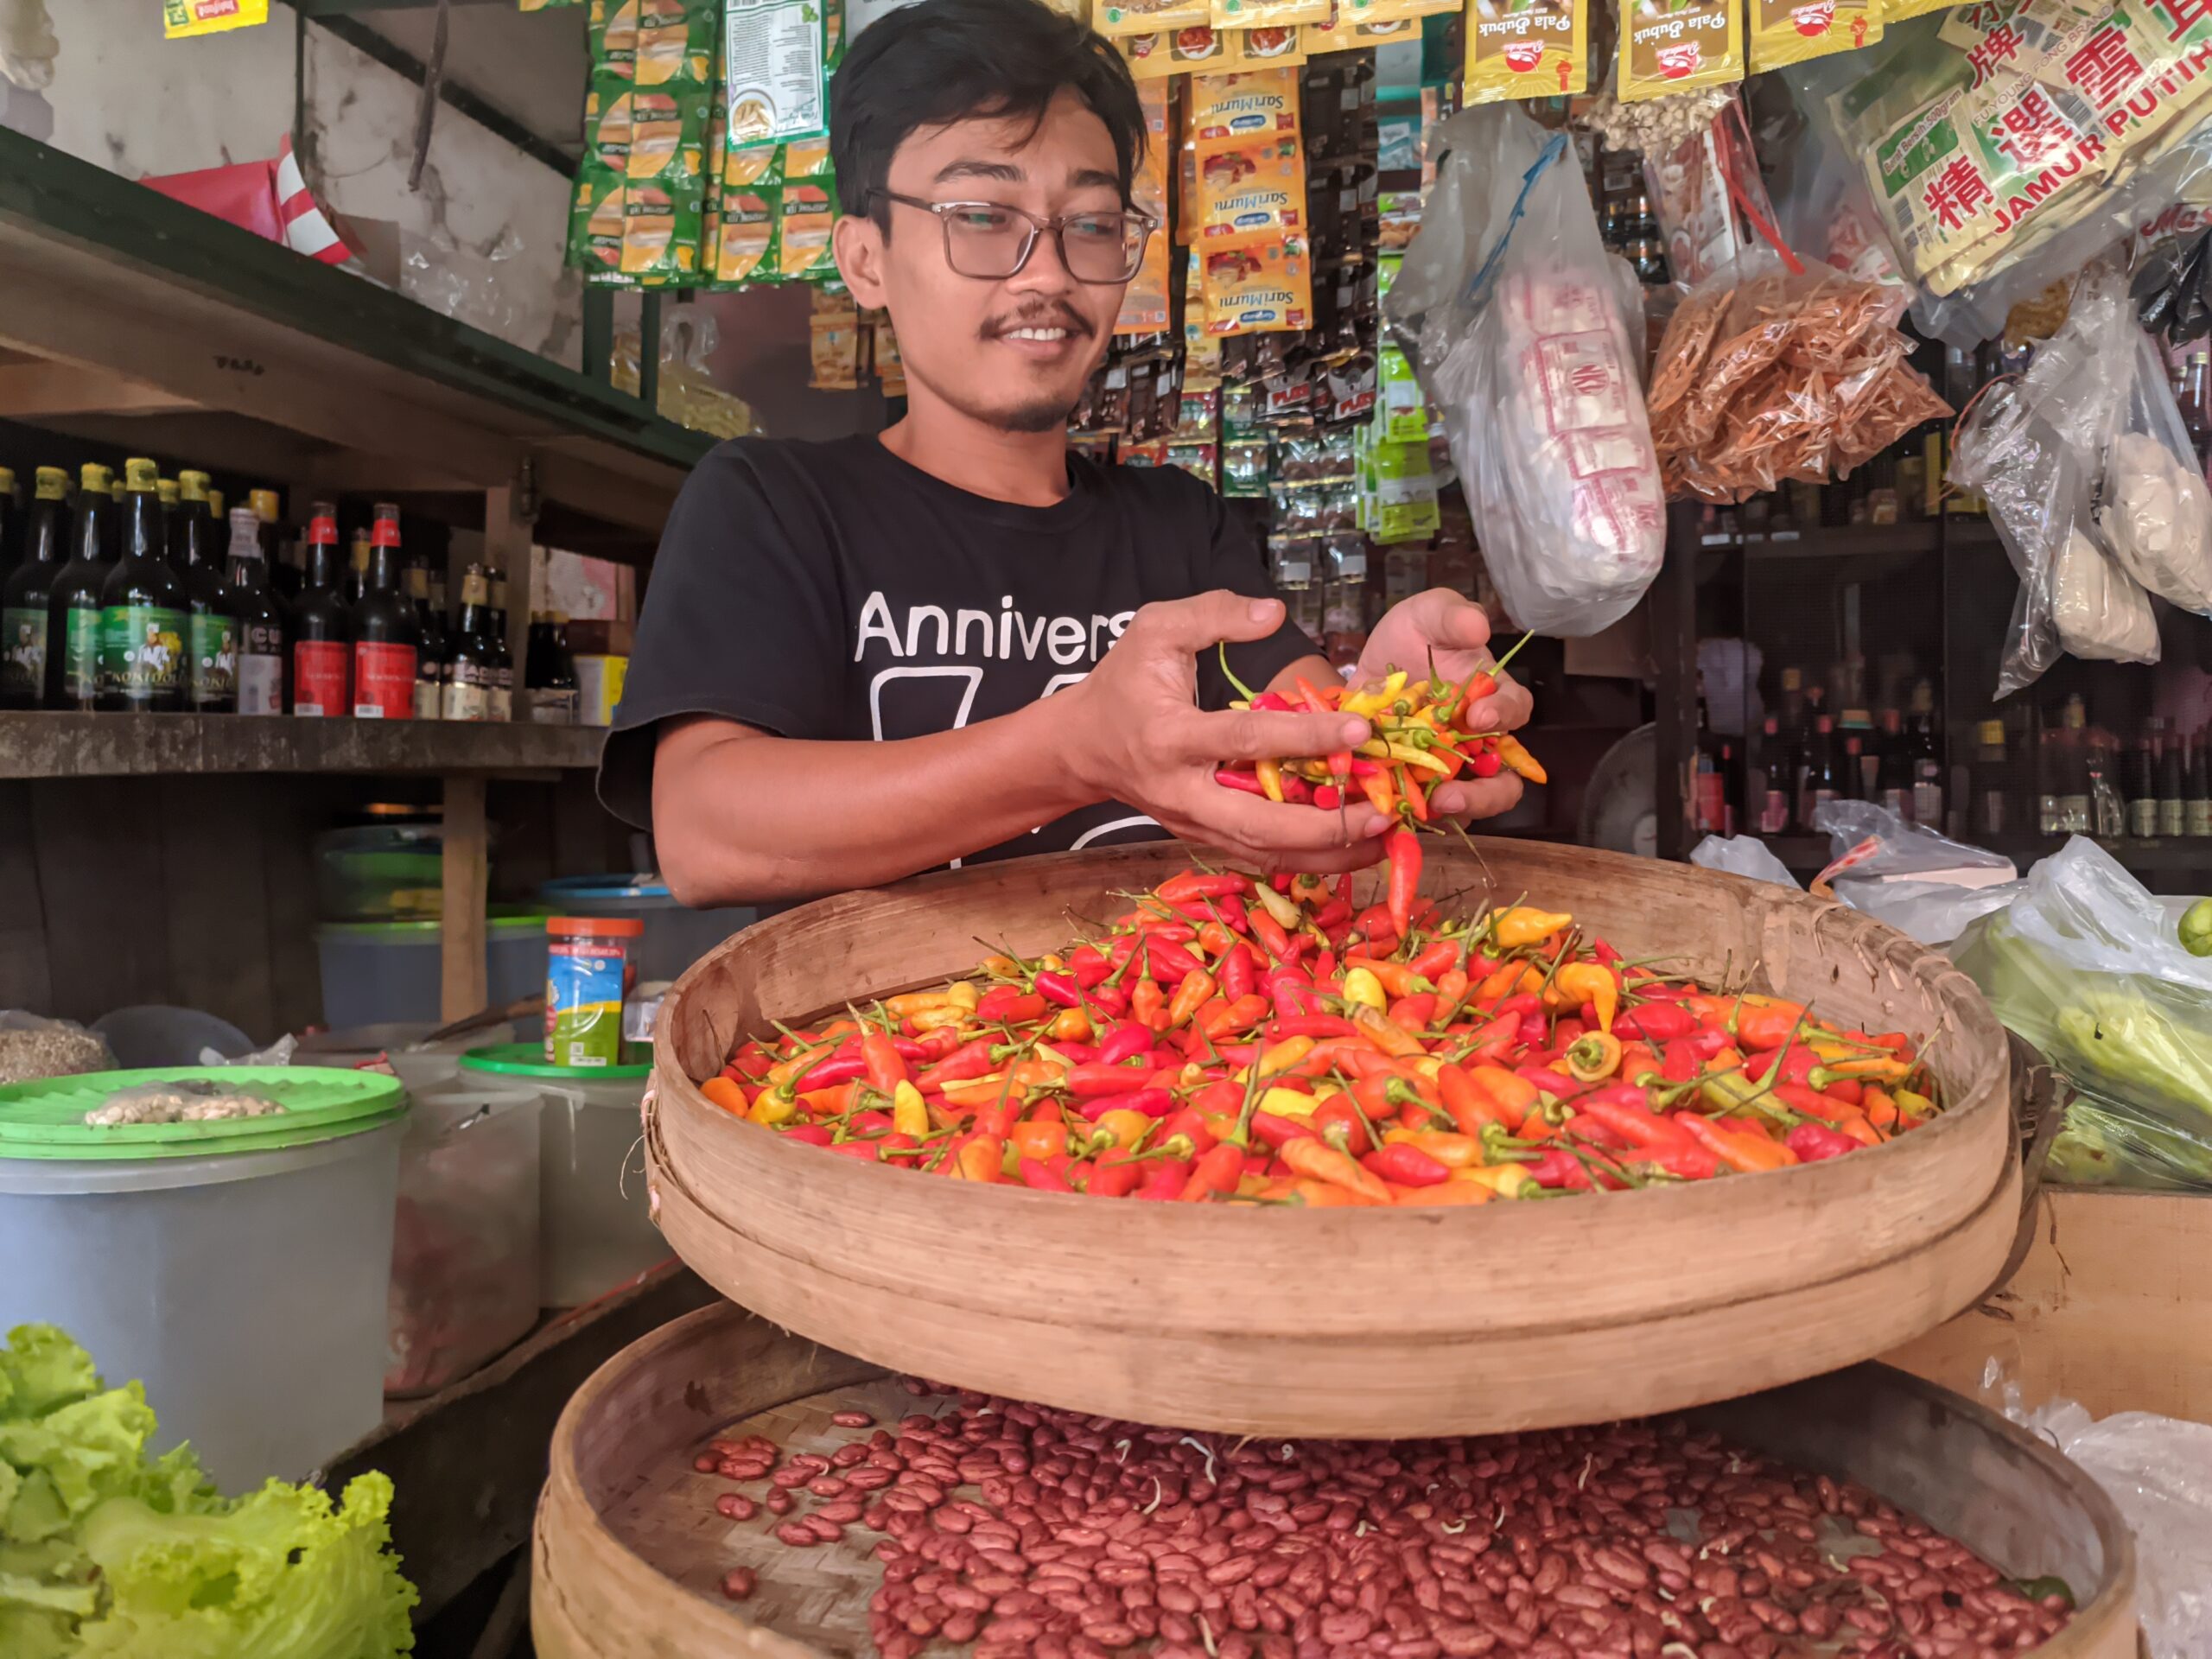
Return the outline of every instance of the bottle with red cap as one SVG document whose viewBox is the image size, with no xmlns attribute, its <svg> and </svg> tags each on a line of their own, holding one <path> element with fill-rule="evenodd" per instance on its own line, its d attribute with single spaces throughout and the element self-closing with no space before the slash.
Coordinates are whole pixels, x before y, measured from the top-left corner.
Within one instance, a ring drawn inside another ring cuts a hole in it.
<svg viewBox="0 0 2212 1659">
<path fill-rule="evenodd" d="M 356 717 L 401 720 L 414 718 L 420 630 L 414 607 L 401 591 L 402 563 L 399 507 L 390 503 L 377 504 L 369 537 L 370 554 L 361 592 L 351 613 L 353 712 Z"/>
<path fill-rule="evenodd" d="M 307 534 L 305 582 L 293 611 L 293 713 L 307 717 L 339 717 L 353 711 L 350 620 L 339 591 L 341 578 L 336 507 L 328 501 L 317 501 L 312 505 Z"/>
</svg>

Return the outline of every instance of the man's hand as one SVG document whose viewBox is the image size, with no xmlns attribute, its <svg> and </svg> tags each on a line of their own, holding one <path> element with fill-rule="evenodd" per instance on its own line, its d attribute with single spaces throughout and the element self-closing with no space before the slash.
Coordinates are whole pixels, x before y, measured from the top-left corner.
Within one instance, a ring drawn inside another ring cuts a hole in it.
<svg viewBox="0 0 2212 1659">
<path fill-rule="evenodd" d="M 1196 658 L 1222 643 L 1265 639 L 1282 623 L 1281 603 L 1217 591 L 1141 607 L 1115 645 L 1084 681 L 1049 700 L 1067 734 L 1064 760 L 1087 791 L 1135 805 L 1179 837 L 1212 843 L 1263 868 L 1333 871 L 1363 867 L 1380 857 L 1382 822 L 1369 808 L 1354 814 L 1273 802 L 1220 785 L 1213 774 L 1224 763 L 1321 754 L 1357 745 L 1370 735 L 1367 721 L 1342 715 L 1239 710 L 1205 713 L 1196 706 Z"/>
<path fill-rule="evenodd" d="M 1395 667 L 1416 678 L 1433 671 L 1442 678 L 1462 683 L 1492 660 L 1488 620 L 1482 608 L 1452 589 L 1432 588 L 1404 601 L 1386 612 L 1370 634 L 1352 683 L 1362 686 L 1382 679 Z M 1439 785 L 1431 800 L 1432 810 L 1440 816 L 1459 818 L 1495 817 L 1510 810 L 1520 799 L 1522 781 L 1509 771 L 1489 779 L 1461 779 Z M 1474 732 L 1512 731 L 1527 722 L 1534 705 L 1529 691 L 1502 672 L 1495 694 L 1473 704 L 1466 725 Z"/>
</svg>

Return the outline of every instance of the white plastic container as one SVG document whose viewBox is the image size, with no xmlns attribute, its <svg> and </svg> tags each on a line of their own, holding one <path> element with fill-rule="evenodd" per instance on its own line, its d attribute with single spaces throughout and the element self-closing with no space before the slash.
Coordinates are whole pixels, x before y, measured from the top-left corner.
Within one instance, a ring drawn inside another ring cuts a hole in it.
<svg viewBox="0 0 2212 1659">
<path fill-rule="evenodd" d="M 438 1020 L 441 1014 L 442 925 L 434 921 L 407 922 L 323 924 L 315 930 L 321 980 L 324 1022 L 334 1028 Z M 547 944 L 542 913 L 491 917 L 487 925 L 486 974 L 487 1007 L 498 1007 L 543 992 L 546 976 Z"/>
<path fill-rule="evenodd" d="M 463 1079 L 491 1086 L 535 1087 L 543 1102 L 540 1121 L 539 1188 L 541 1296 L 546 1307 L 575 1306 L 594 1300 L 670 1257 L 673 1254 L 650 1218 L 641 1153 L 639 1104 L 652 1070 L 647 1058 L 603 1068 L 577 1069 L 545 1065 L 542 1046 L 524 1043 L 473 1050 L 461 1061 Z"/>
<path fill-rule="evenodd" d="M 268 1477 L 301 1479 L 376 1427 L 381 1419 L 391 1241 L 405 1096 L 392 1077 L 313 1068 L 222 1068 L 223 1082 L 273 1096 L 289 1107 L 283 1115 L 221 1122 L 88 1128 L 82 1116 L 119 1088 L 210 1073 L 192 1067 L 93 1074 L 0 1089 L 0 1330 L 27 1322 L 54 1323 L 82 1344 L 110 1381 L 142 1380 L 160 1415 L 160 1449 L 188 1439 L 224 1491 L 249 1491 Z"/>
<path fill-rule="evenodd" d="M 473 1080 L 410 1091 L 414 1103 L 401 1150 L 390 1299 L 391 1364 L 383 1382 L 387 1395 L 404 1398 L 435 1393 L 462 1378 L 526 1335 L 537 1320 L 540 1306 L 540 1094 L 511 1087 L 485 1088 Z"/>
</svg>

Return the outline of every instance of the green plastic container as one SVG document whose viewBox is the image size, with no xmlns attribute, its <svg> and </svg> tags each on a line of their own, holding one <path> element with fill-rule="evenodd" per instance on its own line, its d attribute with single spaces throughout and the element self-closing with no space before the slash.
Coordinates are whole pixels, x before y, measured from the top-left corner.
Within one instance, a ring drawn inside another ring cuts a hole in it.
<svg viewBox="0 0 2212 1659">
<path fill-rule="evenodd" d="M 1 1087 L 0 1093 L 0 1331 L 27 1322 L 53 1322 L 82 1342 L 111 1380 L 141 1379 L 160 1407 L 162 1446 L 189 1439 L 226 1490 L 249 1490 L 270 1475 L 295 1480 L 319 1466 L 380 1421 L 398 1156 L 407 1102 L 395 1077 L 329 1069 L 182 1066 L 91 1074 Z M 199 1123 L 87 1127 L 83 1116 L 125 1087 L 202 1078 L 272 1097 L 289 1109 L 283 1115 Z"/>
<path fill-rule="evenodd" d="M 496 1077 L 538 1090 L 543 1104 L 540 1120 L 541 1292 L 547 1306 L 574 1306 L 594 1300 L 669 1257 L 672 1254 L 649 1216 L 642 1157 L 633 1155 L 640 1137 L 639 1106 L 651 1070 L 649 1049 L 626 1046 L 620 1065 L 573 1069 L 545 1063 L 542 1045 L 513 1043 L 472 1050 L 460 1061 L 463 1077 Z"/>
</svg>

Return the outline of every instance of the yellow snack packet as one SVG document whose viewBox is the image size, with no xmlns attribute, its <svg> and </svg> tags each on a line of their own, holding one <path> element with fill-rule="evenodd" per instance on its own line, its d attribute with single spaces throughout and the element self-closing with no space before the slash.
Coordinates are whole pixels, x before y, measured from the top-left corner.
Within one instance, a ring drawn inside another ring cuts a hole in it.
<svg viewBox="0 0 2212 1659">
<path fill-rule="evenodd" d="M 1144 79 L 1136 88 L 1145 119 L 1147 143 L 1131 182 L 1132 205 L 1150 216 L 1158 227 L 1148 239 L 1139 270 L 1125 290 L 1114 328 L 1115 334 L 1142 335 L 1164 332 L 1170 318 L 1173 238 L 1166 223 L 1168 172 L 1174 148 L 1170 137 L 1171 92 L 1165 80 Z"/>
<path fill-rule="evenodd" d="M 1265 138 L 1296 134 L 1299 130 L 1299 89 L 1296 72 L 1287 67 L 1262 71 L 1193 77 L 1188 129 L 1190 139 L 1198 151 L 1243 144 Z"/>
<path fill-rule="evenodd" d="M 1755 74 L 1836 52 L 1858 49 L 1881 39 L 1885 17 L 1883 0 L 1750 0 L 1749 69 Z"/>
<path fill-rule="evenodd" d="M 1092 11 L 1092 27 L 1099 33 L 1109 36 L 1156 33 L 1211 23 L 1211 0 L 1098 0 Z"/>
<path fill-rule="evenodd" d="M 1305 25 L 1286 26 L 1263 25 L 1227 31 L 1231 68 L 1255 70 L 1300 66 L 1307 60 Z"/>
<path fill-rule="evenodd" d="M 1741 9 L 1735 0 L 1624 0 L 1619 40 L 1619 67 L 1616 93 L 1622 103 L 1639 101 L 1743 80 L 1745 71 Z"/>
<path fill-rule="evenodd" d="M 766 279 L 774 272 L 774 253 L 778 213 L 775 189 L 732 187 L 726 182 L 721 204 L 721 217 L 715 253 L 715 281 L 724 284 Z"/>
<path fill-rule="evenodd" d="M 1284 27 L 1308 22 L 1327 22 L 1333 12 L 1333 0 L 1211 0 L 1211 21 L 1216 28 L 1241 29 L 1273 25 Z"/>
<path fill-rule="evenodd" d="M 1465 23 L 1466 49 L 1462 98 L 1464 105 L 1580 93 L 1587 88 L 1587 0 L 1470 0 Z"/>
<path fill-rule="evenodd" d="M 1305 166 L 1298 137 L 1294 135 L 1250 145 L 1211 151 L 1199 159 L 1199 229 L 1203 238 L 1249 235 L 1263 232 L 1301 232 L 1307 229 Z"/>
<path fill-rule="evenodd" d="M 786 181 L 781 189 L 777 231 L 779 268 L 784 280 L 821 279 L 835 275 L 836 269 L 830 242 L 836 209 L 830 191 L 819 183 Z"/>
<path fill-rule="evenodd" d="M 269 17 L 268 0 L 162 0 L 165 38 L 175 39 L 218 33 L 265 23 Z"/>
<path fill-rule="evenodd" d="M 1217 337 L 1261 332 L 1297 332 L 1309 327 L 1312 318 L 1312 258 L 1304 238 L 1270 232 L 1257 236 L 1228 238 L 1199 250 L 1206 334 Z"/>
</svg>

